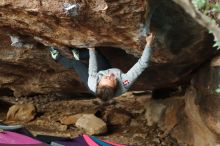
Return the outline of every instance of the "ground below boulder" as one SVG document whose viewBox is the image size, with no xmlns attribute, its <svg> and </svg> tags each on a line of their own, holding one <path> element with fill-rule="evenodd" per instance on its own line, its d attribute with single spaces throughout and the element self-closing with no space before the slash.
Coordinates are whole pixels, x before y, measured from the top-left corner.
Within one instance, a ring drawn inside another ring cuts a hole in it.
<svg viewBox="0 0 220 146">
<path fill-rule="evenodd" d="M 25 97 L 17 99 L 12 97 L 11 98 L 5 97 L 1 98 L 0 103 L 9 102 L 15 104 L 20 104 L 31 103 L 36 105 L 38 113 L 35 119 L 29 122 L 25 123 L 21 122 L 17 122 L 5 121 L 6 117 L 6 112 L 9 107 L 1 107 L 0 120 L 4 122 L 9 124 L 16 123 L 24 124 L 27 129 L 31 131 L 34 135 L 38 136 L 42 135 L 64 137 L 76 137 L 82 133 L 87 133 L 83 129 L 75 127 L 74 124 L 69 124 L 61 123 L 60 120 L 62 117 L 66 117 L 70 115 L 78 114 L 78 116 L 85 114 L 93 114 L 100 118 L 104 120 L 108 126 L 108 131 L 102 135 L 98 135 L 99 138 L 120 143 L 127 144 L 132 144 L 140 146 L 148 145 L 151 146 L 155 145 L 158 146 L 178 146 L 178 142 L 167 133 L 155 125 L 151 126 L 147 126 L 147 122 L 144 115 L 145 103 L 150 99 L 151 95 L 146 95 L 136 96 L 131 93 L 127 93 L 121 97 L 117 98 L 114 104 L 106 105 L 107 106 L 100 105 L 99 100 L 95 98 L 92 99 L 88 97 L 84 96 L 68 97 L 52 95 L 42 95 L 30 97 Z M 122 124 L 114 122 L 116 119 L 113 120 L 109 118 L 114 114 L 116 115 L 120 113 L 121 116 L 117 116 L 113 118 L 118 118 L 118 121 L 127 121 Z M 128 114 L 130 115 L 130 119 L 128 122 L 127 118 Z M 81 97 L 81 100 L 73 99 Z"/>
</svg>

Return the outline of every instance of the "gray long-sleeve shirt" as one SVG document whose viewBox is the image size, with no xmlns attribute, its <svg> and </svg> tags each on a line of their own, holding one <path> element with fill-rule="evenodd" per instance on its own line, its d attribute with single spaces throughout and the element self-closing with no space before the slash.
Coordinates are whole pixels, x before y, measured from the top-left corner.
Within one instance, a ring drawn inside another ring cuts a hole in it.
<svg viewBox="0 0 220 146">
<path fill-rule="evenodd" d="M 116 76 L 118 83 L 117 90 L 116 88 L 115 96 L 118 96 L 126 92 L 136 80 L 140 75 L 148 66 L 149 61 L 151 53 L 151 48 L 145 46 L 145 48 L 140 59 L 138 61 L 127 73 L 123 73 L 120 69 L 115 68 L 111 68 L 107 70 L 103 70 L 98 72 L 98 68 L 96 56 L 96 52 L 94 49 L 90 49 L 89 52 L 90 56 L 89 61 L 89 72 L 88 70 L 89 75 L 88 82 L 88 86 L 92 92 L 96 93 L 96 88 L 99 81 L 101 80 L 102 76 L 107 75 L 110 73 L 112 73 Z"/>
</svg>

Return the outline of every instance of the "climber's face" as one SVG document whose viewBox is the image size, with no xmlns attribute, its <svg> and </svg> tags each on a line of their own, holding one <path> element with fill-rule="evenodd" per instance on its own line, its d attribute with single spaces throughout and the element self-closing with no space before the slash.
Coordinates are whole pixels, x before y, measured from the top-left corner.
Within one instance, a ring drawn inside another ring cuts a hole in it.
<svg viewBox="0 0 220 146">
<path fill-rule="evenodd" d="M 110 87 L 115 88 L 117 84 L 117 82 L 116 78 L 114 74 L 110 74 L 103 76 L 100 81 L 99 84 L 99 86 L 106 86 Z"/>
</svg>

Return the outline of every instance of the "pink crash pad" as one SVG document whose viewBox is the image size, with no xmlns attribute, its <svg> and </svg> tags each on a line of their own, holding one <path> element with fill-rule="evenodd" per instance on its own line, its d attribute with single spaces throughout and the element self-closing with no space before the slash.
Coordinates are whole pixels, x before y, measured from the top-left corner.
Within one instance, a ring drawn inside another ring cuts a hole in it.
<svg viewBox="0 0 220 146">
<path fill-rule="evenodd" d="M 45 145 L 41 142 L 30 137 L 20 134 L 14 132 L 6 131 L 2 131 L 4 132 L 0 132 L 0 145 L 11 144 L 17 144 L 15 145 L 19 144 L 21 145 L 26 144 L 41 145 L 41 146 Z"/>
</svg>

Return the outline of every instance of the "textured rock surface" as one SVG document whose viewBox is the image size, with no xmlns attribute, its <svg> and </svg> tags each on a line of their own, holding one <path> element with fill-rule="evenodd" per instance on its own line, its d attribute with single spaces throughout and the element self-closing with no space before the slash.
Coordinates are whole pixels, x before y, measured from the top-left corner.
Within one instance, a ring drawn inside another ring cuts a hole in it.
<svg viewBox="0 0 220 146">
<path fill-rule="evenodd" d="M 7 121 L 13 121 L 28 122 L 34 119 L 36 115 L 37 111 L 36 112 L 36 107 L 32 104 L 16 104 L 18 105 L 13 105 L 13 106 L 9 108 L 9 110 L 7 114 Z"/>
<path fill-rule="evenodd" d="M 193 145 L 200 146 L 212 145 L 216 145 L 218 140 L 215 133 L 211 132 L 208 127 L 208 126 L 205 122 L 200 113 L 200 109 L 199 106 L 196 105 L 196 99 L 199 98 L 195 90 L 192 90 L 187 93 L 186 92 L 186 97 L 185 101 L 186 103 L 185 110 L 186 114 L 188 117 L 187 126 L 188 126 L 187 130 L 190 130 L 192 134 L 193 138 Z M 214 124 L 213 125 L 214 127 Z"/>
<path fill-rule="evenodd" d="M 75 125 L 76 121 L 82 116 L 84 115 L 82 114 L 77 114 L 75 115 L 70 115 L 61 117 L 60 120 L 61 124 L 68 125 Z"/>
<path fill-rule="evenodd" d="M 165 111 L 166 107 L 166 106 L 162 104 L 154 102 L 150 102 L 146 104 L 145 113 L 145 119 L 147 119 L 147 125 L 150 126 L 154 125 L 154 124 L 159 122 L 162 114 Z"/>
<path fill-rule="evenodd" d="M 196 100 L 199 106 L 199 110 L 201 114 L 202 119 L 204 122 L 208 127 L 211 132 L 218 134 L 219 137 L 220 135 L 220 96 L 219 87 L 220 89 L 219 74 L 220 65 L 219 63 L 220 59 L 219 54 L 218 56 L 214 58 L 211 62 L 212 63 L 208 63 L 200 70 L 198 75 L 194 77 L 194 86 L 195 86 L 197 90 L 197 96 Z"/>
<path fill-rule="evenodd" d="M 106 119 L 105 120 L 109 123 L 107 124 L 118 126 L 124 126 L 128 124 L 131 120 L 131 114 L 125 111 L 121 110 L 110 110 L 106 112 L 104 117 L 106 117 Z"/>
<path fill-rule="evenodd" d="M 107 126 L 105 122 L 101 119 L 96 117 L 95 115 L 89 114 L 85 114 L 77 120 L 75 125 L 77 126 L 75 127 L 82 128 L 87 134 L 91 135 L 95 135 L 104 134 L 106 131 L 107 133 Z"/>
<path fill-rule="evenodd" d="M 30 36 L 48 45 L 55 45 L 63 47 L 68 46 L 82 47 L 95 46 L 117 46 L 123 48 L 135 48 L 141 51 L 143 44 L 144 38 L 141 34 L 144 26 L 144 22 L 149 12 L 149 5 L 147 1 L 141 0 L 116 1 L 94 0 L 90 1 L 86 0 L 81 1 L 79 0 L 75 1 L 65 0 L 51 0 L 43 1 L 35 0 L 31 2 L 24 0 L 17 0 L 15 1 L 8 0 L 0 2 L 1 21 L 1 27 L 11 30 L 15 33 L 19 33 Z M 64 8 L 64 3 L 76 4 L 80 7 L 76 10 L 78 14 L 72 17 L 65 15 Z"/>
<path fill-rule="evenodd" d="M 186 145 L 201 146 L 206 146 L 208 145 L 213 146 L 219 143 L 219 134 L 216 132 L 219 130 L 218 123 L 219 117 L 216 113 L 220 111 L 216 109 L 212 110 L 203 110 L 204 106 L 198 105 L 198 101 L 200 97 L 199 97 L 197 92 L 194 88 L 190 88 L 183 97 L 173 97 L 169 99 L 164 99 L 153 101 L 147 102 L 147 105 L 151 104 L 151 107 L 147 107 L 147 111 L 146 112 L 148 116 L 145 116 L 148 125 L 149 121 L 155 118 L 154 112 L 153 110 L 149 111 L 149 109 L 154 109 L 158 108 L 158 104 L 163 103 L 166 107 L 164 111 L 156 118 L 160 120 L 155 121 L 158 126 L 167 133 L 170 133 L 172 137 L 176 138 L 179 144 L 182 145 L 188 144 Z M 206 109 L 211 107 L 216 104 L 207 104 Z M 151 114 L 148 113 L 151 112 Z"/>
<path fill-rule="evenodd" d="M 0 47 L 0 70 L 1 68 L 0 81 L 0 89 L 7 89 L 8 92 L 3 94 L 11 94 L 17 97 L 36 94 L 44 94 L 52 92 L 58 92 L 64 94 L 71 94 L 75 92 L 86 92 L 86 89 L 80 82 L 74 71 L 66 70 L 52 60 L 46 48 L 42 46 L 26 49 L 22 48 L 16 49 L 9 47 L 9 41 L 4 34 L 9 33 L 22 35 L 46 45 L 50 45 L 59 47 L 61 52 L 69 57 L 67 47 L 75 47 L 102 46 L 101 50 L 113 66 L 121 69 L 126 72 L 138 59 L 128 54 L 117 48 L 103 48 L 103 46 L 109 46 L 118 47 L 136 56 L 140 56 L 144 46 L 145 37 L 143 24 L 147 19 L 150 13 L 152 14 L 151 25 L 151 29 L 157 32 L 157 38 L 153 46 L 153 53 L 150 66 L 142 75 L 132 88 L 135 90 L 142 90 L 175 86 L 187 81 L 193 71 L 205 61 L 215 54 L 215 49 L 212 49 L 212 38 L 208 33 L 205 28 L 201 27 L 176 4 L 168 0 L 158 1 L 115 1 L 94 0 L 90 1 L 75 1 L 81 5 L 77 16 L 71 17 L 64 14 L 63 5 L 65 1 L 36 1 L 28 2 L 24 0 L 18 1 L 5 0 L 0 2 L 0 28 L 2 32 Z"/>
<path fill-rule="evenodd" d="M 41 49 L 39 50 L 35 49 L 11 48 L 5 44 L 8 42 L 6 38 L 6 42 L 2 43 L 0 51 L 1 60 L 0 67 L 1 71 L 0 76 L 0 83 L 2 88 L 1 93 L 3 95 L 7 95 L 14 94 L 16 97 L 29 95 L 34 94 L 40 94 L 52 92 L 57 92 L 61 91 L 67 93 L 68 93 L 68 90 L 74 92 L 81 91 L 78 89 L 85 89 L 81 84 L 77 85 L 78 82 L 76 80 L 77 78 L 72 71 L 64 69 L 60 66 L 54 61 L 53 61 L 48 53 L 50 53 L 45 49 Z M 69 78 L 64 79 L 64 76 Z M 74 89 L 74 91 L 71 90 Z"/>
</svg>

